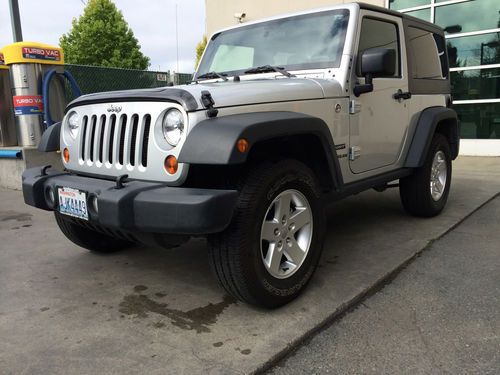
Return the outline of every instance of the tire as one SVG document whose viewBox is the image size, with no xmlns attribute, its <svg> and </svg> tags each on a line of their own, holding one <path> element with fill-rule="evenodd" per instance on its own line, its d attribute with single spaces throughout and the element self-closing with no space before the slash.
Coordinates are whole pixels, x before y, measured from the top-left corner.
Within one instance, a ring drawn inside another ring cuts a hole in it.
<svg viewBox="0 0 500 375">
<path fill-rule="evenodd" d="M 231 224 L 224 232 L 209 237 L 209 255 L 211 267 L 223 288 L 236 299 L 259 307 L 274 308 L 284 305 L 298 296 L 304 289 L 314 273 L 322 251 L 325 231 L 324 210 L 320 203 L 320 189 L 316 178 L 311 170 L 303 164 L 292 160 L 284 160 L 273 164 L 260 164 L 247 173 L 241 184 L 239 198 Z M 274 219 L 283 213 L 287 220 L 278 221 Z M 280 205 L 287 208 L 280 210 Z"/>
<path fill-rule="evenodd" d="M 446 204 L 448 197 L 451 183 L 452 171 L 451 155 L 449 143 L 443 134 L 435 133 L 423 166 L 415 170 L 413 174 L 400 180 L 400 196 L 403 206 L 407 212 L 415 216 L 424 217 L 432 217 L 437 215 L 442 211 Z M 433 173 L 437 173 L 437 180 L 432 178 Z M 440 181 L 437 186 L 435 181 Z"/>
<path fill-rule="evenodd" d="M 115 238 L 104 234 L 79 225 L 72 222 L 59 213 L 55 211 L 55 219 L 62 233 L 71 241 L 77 245 L 96 253 L 112 253 L 135 245 L 131 242 Z"/>
</svg>

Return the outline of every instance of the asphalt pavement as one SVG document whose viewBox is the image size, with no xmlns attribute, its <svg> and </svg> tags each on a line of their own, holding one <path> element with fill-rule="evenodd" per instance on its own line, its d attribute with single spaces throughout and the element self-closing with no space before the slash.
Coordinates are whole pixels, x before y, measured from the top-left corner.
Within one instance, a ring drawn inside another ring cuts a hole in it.
<svg viewBox="0 0 500 375">
<path fill-rule="evenodd" d="M 269 374 L 447 374 L 498 374 L 500 370 L 500 197 L 496 197 L 446 235 L 431 245 L 411 264 L 379 292 L 359 304 L 356 308 L 324 330 L 269 372 Z"/>
</svg>

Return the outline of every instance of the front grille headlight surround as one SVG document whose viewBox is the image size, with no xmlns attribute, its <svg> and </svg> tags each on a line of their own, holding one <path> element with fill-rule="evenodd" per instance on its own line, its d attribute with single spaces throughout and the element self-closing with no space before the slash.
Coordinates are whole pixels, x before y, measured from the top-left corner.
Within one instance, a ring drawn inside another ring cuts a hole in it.
<svg viewBox="0 0 500 375">
<path fill-rule="evenodd" d="M 80 117 L 77 112 L 73 111 L 67 116 L 66 124 L 67 122 L 67 128 L 69 133 L 73 139 L 76 139 L 81 124 L 81 120 Z"/>
<path fill-rule="evenodd" d="M 164 139 L 172 146 L 174 147 L 178 145 L 185 131 L 185 116 L 180 110 L 175 108 L 172 108 L 164 113 L 162 121 L 162 131 Z"/>
</svg>

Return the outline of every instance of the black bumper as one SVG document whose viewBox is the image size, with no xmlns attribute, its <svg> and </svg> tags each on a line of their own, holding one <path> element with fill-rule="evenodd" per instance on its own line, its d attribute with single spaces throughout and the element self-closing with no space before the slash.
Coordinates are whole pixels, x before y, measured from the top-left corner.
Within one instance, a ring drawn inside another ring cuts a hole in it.
<svg viewBox="0 0 500 375">
<path fill-rule="evenodd" d="M 27 169 L 23 174 L 23 193 L 25 202 L 29 205 L 42 209 L 52 211 L 57 210 L 57 187 L 67 187 L 85 191 L 88 197 L 97 196 L 98 209 L 97 213 L 89 209 L 89 218 L 90 222 L 106 227 L 141 232 L 197 235 L 220 232 L 228 226 L 231 220 L 236 203 L 238 194 L 236 190 L 219 190 L 173 187 L 169 187 L 161 183 L 140 181 L 127 181 L 122 188 L 116 188 L 116 182 L 102 179 L 79 176 L 73 174 L 57 172 L 50 170 L 44 176 L 41 168 Z M 54 190 L 56 197 L 56 203 L 52 204 L 48 198 L 50 189 Z"/>
</svg>

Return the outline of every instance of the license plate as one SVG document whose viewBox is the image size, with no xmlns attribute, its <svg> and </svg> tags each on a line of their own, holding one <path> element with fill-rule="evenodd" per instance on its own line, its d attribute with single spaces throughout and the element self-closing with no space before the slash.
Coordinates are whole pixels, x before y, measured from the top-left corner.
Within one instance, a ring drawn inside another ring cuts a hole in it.
<svg viewBox="0 0 500 375">
<path fill-rule="evenodd" d="M 59 213 L 67 215 L 86 220 L 88 220 L 87 202 L 86 197 L 86 193 L 72 188 L 63 187 L 59 187 L 58 190 L 59 203 L 58 207 Z"/>
</svg>

